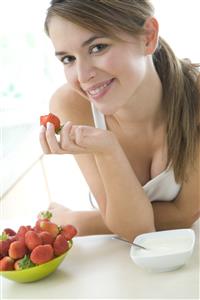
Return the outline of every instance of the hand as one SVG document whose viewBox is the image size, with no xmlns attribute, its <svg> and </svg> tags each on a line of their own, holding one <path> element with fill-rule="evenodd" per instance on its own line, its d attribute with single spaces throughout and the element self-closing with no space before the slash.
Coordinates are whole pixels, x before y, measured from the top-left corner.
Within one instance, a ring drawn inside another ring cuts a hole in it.
<svg viewBox="0 0 200 300">
<path fill-rule="evenodd" d="M 67 122 L 63 127 L 60 133 L 60 140 L 57 140 L 55 133 L 54 126 L 50 123 L 47 124 L 47 130 L 43 125 L 41 128 L 40 141 L 44 154 L 71 154 L 98 153 L 98 154 L 102 153 L 112 154 L 114 146 L 116 148 L 117 140 L 114 135 L 111 131 L 95 128 L 91 126 L 82 126 L 74 125 L 70 122 Z"/>
</svg>

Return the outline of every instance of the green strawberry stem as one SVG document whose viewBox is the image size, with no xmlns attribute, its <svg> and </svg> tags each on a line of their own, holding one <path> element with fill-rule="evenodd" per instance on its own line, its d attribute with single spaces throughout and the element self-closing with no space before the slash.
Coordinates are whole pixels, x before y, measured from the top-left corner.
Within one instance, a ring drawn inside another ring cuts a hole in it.
<svg viewBox="0 0 200 300">
<path fill-rule="evenodd" d="M 59 234 L 62 230 L 62 226 L 61 225 L 57 225 L 58 226 Z"/>
<path fill-rule="evenodd" d="M 0 236 L 0 240 L 3 241 L 7 240 L 9 237 L 10 236 L 3 231 L 1 235 Z"/>
<path fill-rule="evenodd" d="M 26 254 L 20 261 L 19 264 L 20 269 L 25 269 L 30 268 L 35 266 L 35 265 Z"/>
<path fill-rule="evenodd" d="M 60 128 L 56 129 L 55 132 L 57 134 L 59 134 L 62 129 L 64 125 L 61 125 Z"/>
<path fill-rule="evenodd" d="M 72 239 L 68 241 L 69 249 L 72 247 L 73 243 Z"/>
<path fill-rule="evenodd" d="M 42 219 L 46 219 L 50 220 L 52 217 L 52 213 L 51 212 L 47 210 L 48 211 L 44 211 L 40 213 L 39 218 Z"/>
</svg>

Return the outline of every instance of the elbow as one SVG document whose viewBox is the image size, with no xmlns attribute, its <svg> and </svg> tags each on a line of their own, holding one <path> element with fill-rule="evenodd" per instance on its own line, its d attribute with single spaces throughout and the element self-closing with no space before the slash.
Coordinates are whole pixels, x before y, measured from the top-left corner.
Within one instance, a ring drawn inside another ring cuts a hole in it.
<svg viewBox="0 0 200 300">
<path fill-rule="evenodd" d="M 198 211 L 194 214 L 191 216 L 186 216 L 185 219 L 185 227 L 188 228 L 192 227 L 195 222 L 200 218 L 200 210 Z"/>
<path fill-rule="evenodd" d="M 155 227 L 153 223 L 151 225 L 150 223 L 144 224 L 135 224 L 124 222 L 112 222 L 108 220 L 106 223 L 107 227 L 111 230 L 110 231 L 119 236 L 131 242 L 133 242 L 135 238 L 139 235 L 146 233 L 153 232 L 155 231 Z"/>
</svg>

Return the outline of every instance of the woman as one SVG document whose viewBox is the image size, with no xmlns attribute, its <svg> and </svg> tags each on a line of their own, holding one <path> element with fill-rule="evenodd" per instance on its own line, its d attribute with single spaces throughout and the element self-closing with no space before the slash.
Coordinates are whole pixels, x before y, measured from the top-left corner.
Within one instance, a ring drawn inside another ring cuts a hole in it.
<svg viewBox="0 0 200 300">
<path fill-rule="evenodd" d="M 53 202 L 49 208 L 53 213 L 55 222 L 61 224 L 70 223 L 76 226 L 80 235 L 114 233 L 132 241 L 138 234 L 159 230 L 189 227 L 199 218 L 200 193 L 198 188 L 200 173 L 199 165 L 200 109 L 200 79 L 198 79 L 198 66 L 182 60 L 177 59 L 167 43 L 158 35 L 159 25 L 153 14 L 153 8 L 148 0 L 92 0 L 57 1 L 53 0 L 48 10 L 44 27 L 54 46 L 56 55 L 63 65 L 67 83 L 56 91 L 50 102 L 50 111 L 58 116 L 64 125 L 60 134 L 60 142 L 56 139 L 53 125 L 49 123 L 47 129 L 41 127 L 40 140 L 44 153 L 73 154 L 98 205 L 98 210 L 75 212 Z"/>
</svg>

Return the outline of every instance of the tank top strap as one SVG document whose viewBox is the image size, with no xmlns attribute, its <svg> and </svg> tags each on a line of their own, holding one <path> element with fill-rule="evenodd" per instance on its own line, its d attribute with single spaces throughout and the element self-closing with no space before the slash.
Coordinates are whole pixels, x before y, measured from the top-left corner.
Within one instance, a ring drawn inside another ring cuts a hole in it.
<svg viewBox="0 0 200 300">
<path fill-rule="evenodd" d="M 99 111 L 96 108 L 93 103 L 91 103 L 91 107 L 93 116 L 94 122 L 96 128 L 105 129 L 105 130 L 107 129 L 105 120 L 105 116 Z"/>
</svg>

